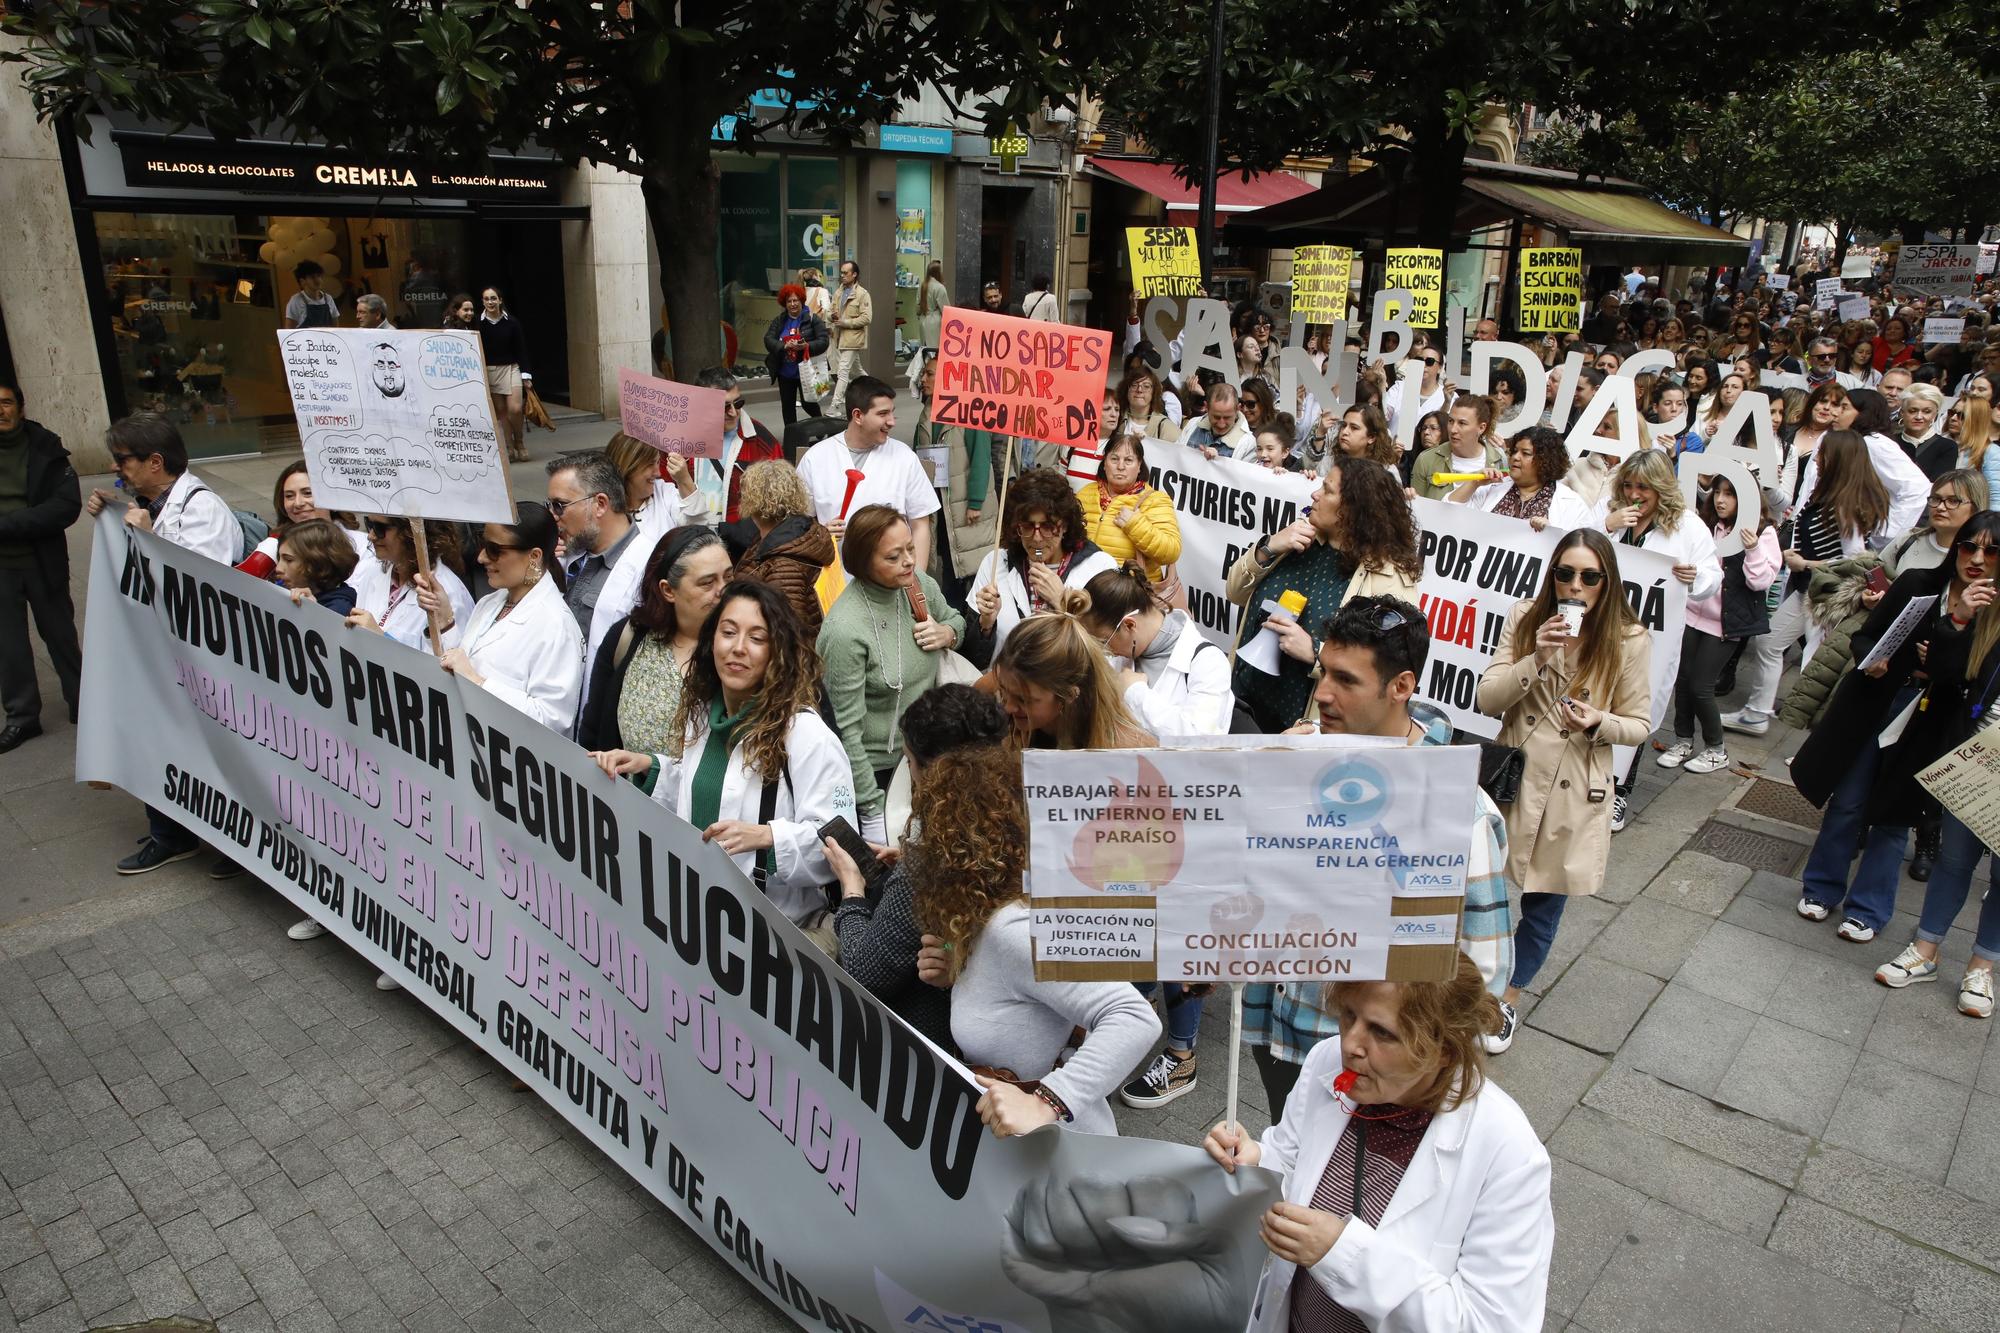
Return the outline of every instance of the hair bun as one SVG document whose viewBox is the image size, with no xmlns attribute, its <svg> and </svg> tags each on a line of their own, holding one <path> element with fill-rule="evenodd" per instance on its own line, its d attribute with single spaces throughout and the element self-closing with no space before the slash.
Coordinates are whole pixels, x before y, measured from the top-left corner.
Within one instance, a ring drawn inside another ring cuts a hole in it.
<svg viewBox="0 0 2000 1333">
<path fill-rule="evenodd" d="M 1060 599 L 1053 609 L 1066 616 L 1073 618 L 1082 618 L 1090 612 L 1092 605 L 1092 598 L 1085 588 L 1065 588 Z"/>
</svg>

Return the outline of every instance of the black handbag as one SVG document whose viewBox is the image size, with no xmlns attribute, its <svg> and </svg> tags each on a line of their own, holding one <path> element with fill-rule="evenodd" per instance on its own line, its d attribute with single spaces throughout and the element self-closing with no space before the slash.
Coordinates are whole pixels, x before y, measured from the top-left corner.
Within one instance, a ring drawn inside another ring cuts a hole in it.
<svg viewBox="0 0 2000 1333">
<path fill-rule="evenodd" d="M 1483 740 L 1479 743 L 1480 755 L 1478 784 L 1495 803 L 1503 806 L 1513 803 L 1517 798 L 1525 766 L 1525 756 L 1520 748 Z"/>
</svg>

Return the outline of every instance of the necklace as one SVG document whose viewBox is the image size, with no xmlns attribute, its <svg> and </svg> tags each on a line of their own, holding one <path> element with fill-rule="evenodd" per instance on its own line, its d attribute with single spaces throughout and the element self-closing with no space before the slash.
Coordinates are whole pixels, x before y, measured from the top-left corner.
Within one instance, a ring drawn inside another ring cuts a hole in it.
<svg viewBox="0 0 2000 1333">
<path fill-rule="evenodd" d="M 884 629 L 901 630 L 901 607 L 906 604 L 902 597 L 894 598 L 897 610 L 890 612 L 890 622 L 881 621 L 871 610 L 868 618 L 876 660 L 880 666 L 885 686 L 894 691 L 895 701 L 892 717 L 892 734 L 897 727 L 902 713 L 902 698 L 906 682 L 903 653 L 903 635 L 895 634 L 895 679 L 889 679 L 887 656 L 882 644 L 881 634 Z"/>
</svg>

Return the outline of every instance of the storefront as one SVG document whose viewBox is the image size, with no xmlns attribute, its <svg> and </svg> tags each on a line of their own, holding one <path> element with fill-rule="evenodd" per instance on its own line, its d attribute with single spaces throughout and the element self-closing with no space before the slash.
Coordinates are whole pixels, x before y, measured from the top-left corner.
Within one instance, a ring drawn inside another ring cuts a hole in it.
<svg viewBox="0 0 2000 1333">
<path fill-rule="evenodd" d="M 221 143 L 198 132 L 166 134 L 139 126 L 98 122 L 89 142 L 66 143 L 66 168 L 110 413 L 155 411 L 176 419 L 196 457 L 214 457 L 296 446 L 292 412 L 273 338 L 298 287 L 292 270 L 305 259 L 319 263 L 343 324 L 354 324 L 356 297 L 380 295 L 397 327 L 438 327 L 453 297 L 497 285 L 529 334 L 536 388 L 547 400 L 568 400 L 568 360 L 562 221 L 589 218 L 589 209 L 561 203 L 563 167 L 552 159 L 517 157 L 455 167 L 397 159 L 365 161 L 325 150 L 273 143 Z"/>
</svg>

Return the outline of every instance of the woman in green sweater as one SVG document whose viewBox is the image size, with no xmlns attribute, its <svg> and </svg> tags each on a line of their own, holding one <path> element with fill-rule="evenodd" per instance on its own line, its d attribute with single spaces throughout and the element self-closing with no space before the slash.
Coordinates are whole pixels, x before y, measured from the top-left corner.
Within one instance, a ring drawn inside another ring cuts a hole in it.
<svg viewBox="0 0 2000 1333">
<path fill-rule="evenodd" d="M 915 567 L 911 529 L 901 514 L 887 506 L 869 504 L 848 517 L 840 557 L 851 580 L 827 613 L 818 638 L 826 692 L 853 771 L 856 809 L 861 818 L 863 836 L 878 844 L 885 843 L 886 790 L 902 752 L 900 721 L 906 702 L 915 700 L 936 681 L 940 653 L 959 644 L 965 625 L 962 615 L 948 604 L 936 582 Z"/>
</svg>

